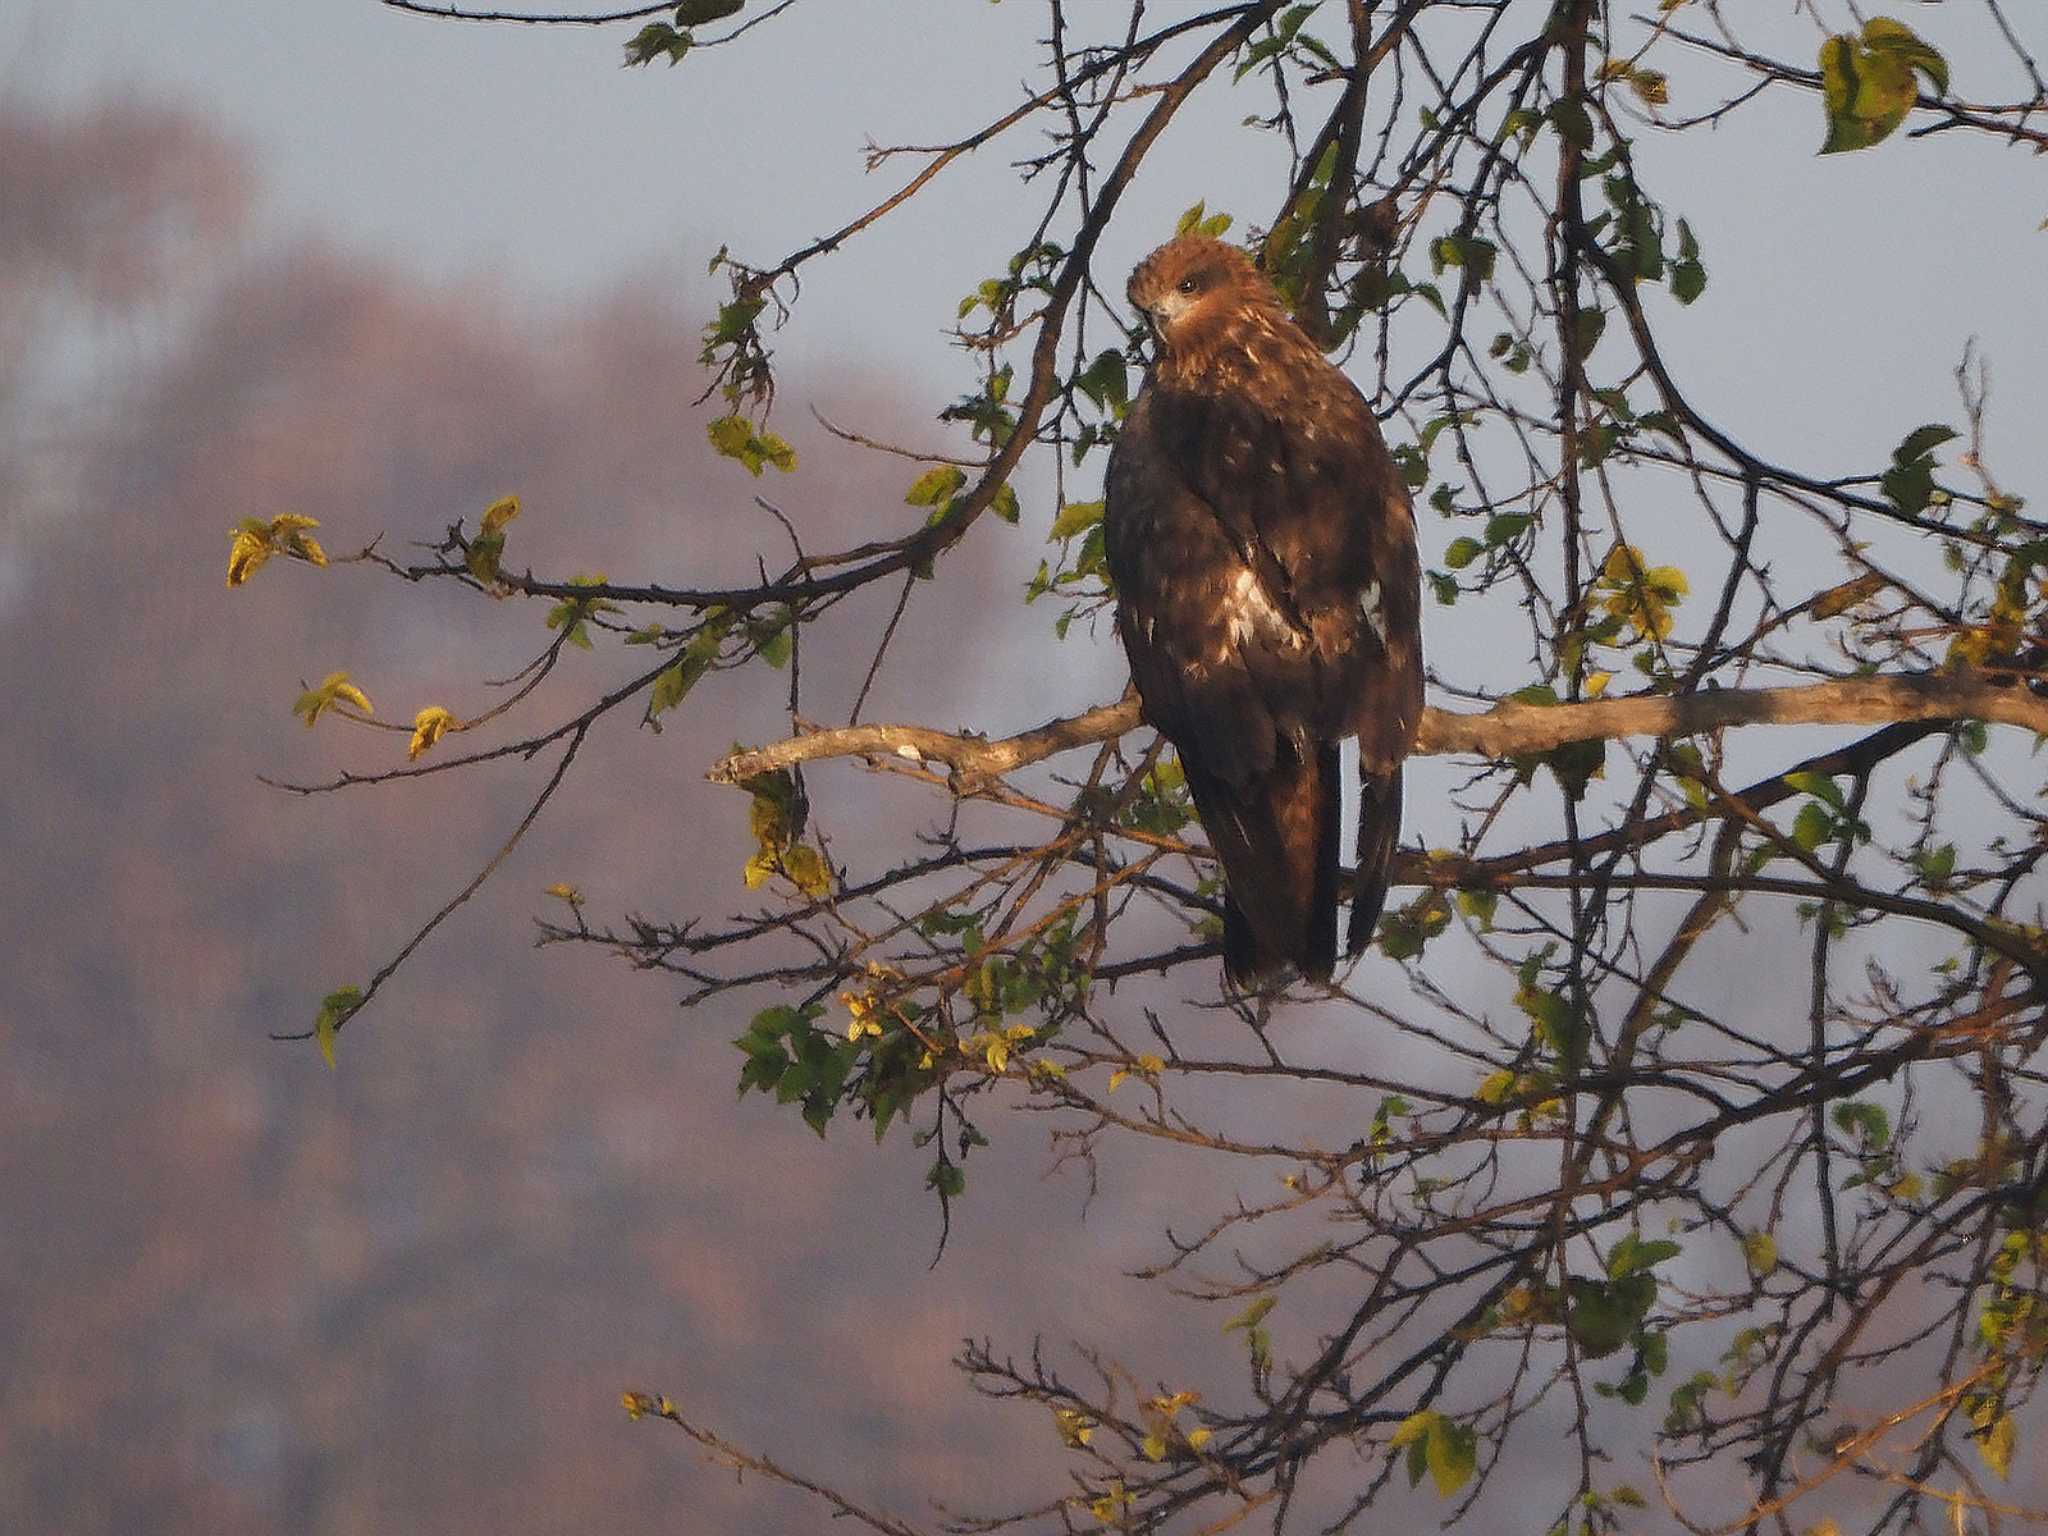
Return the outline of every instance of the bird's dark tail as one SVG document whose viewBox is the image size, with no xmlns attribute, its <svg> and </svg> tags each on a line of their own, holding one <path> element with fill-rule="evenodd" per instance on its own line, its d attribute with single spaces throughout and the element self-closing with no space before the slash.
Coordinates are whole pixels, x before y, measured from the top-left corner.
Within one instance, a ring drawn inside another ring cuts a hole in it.
<svg viewBox="0 0 2048 1536">
<path fill-rule="evenodd" d="M 1199 814 L 1222 863 L 1225 882 L 1224 952 L 1227 978 L 1238 989 L 1252 989 L 1293 969 L 1311 980 L 1328 979 L 1336 960 L 1341 806 L 1341 765 L 1335 743 L 1317 744 L 1305 757 L 1283 742 L 1271 773 L 1234 785 L 1205 772 L 1197 762 L 1182 757 Z"/>
<path fill-rule="evenodd" d="M 1361 786 L 1355 882 L 1346 938 L 1346 955 L 1356 957 L 1370 944 L 1388 891 L 1392 861 L 1401 827 L 1403 804 L 1403 766 L 1397 762 L 1389 772 L 1375 773 L 1361 765 Z"/>
</svg>

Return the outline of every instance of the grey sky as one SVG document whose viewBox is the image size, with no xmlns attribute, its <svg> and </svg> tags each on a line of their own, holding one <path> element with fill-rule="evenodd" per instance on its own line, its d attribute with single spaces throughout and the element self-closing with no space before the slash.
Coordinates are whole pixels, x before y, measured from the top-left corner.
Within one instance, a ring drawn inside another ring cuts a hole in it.
<svg viewBox="0 0 2048 1536">
<path fill-rule="evenodd" d="M 401 268 L 500 291 L 508 304 L 576 298 L 632 275 L 675 280 L 686 301 L 710 297 L 702 267 L 723 240 L 754 260 L 777 256 L 878 201 L 917 166 L 911 157 L 859 175 L 865 143 L 946 141 L 1014 102 L 1044 20 L 1035 4 L 860 0 L 801 5 L 729 48 L 696 52 L 678 68 L 619 69 L 623 29 L 453 25 L 390 11 L 370 0 L 210 0 L 180 8 L 176 24 L 139 26 L 125 10 L 71 0 L 29 0 L 0 60 L 7 88 L 68 99 L 128 91 L 205 104 L 252 147 L 264 180 L 267 228 L 322 237 Z M 1995 442 L 2013 481 L 2039 481 L 2048 461 L 2016 412 L 2048 387 L 2048 310 L 2010 301 L 2044 276 L 2048 187 L 2024 153 L 1989 154 L 1960 136 L 1823 160 L 1811 154 L 1821 131 L 1812 99 L 1780 89 L 1712 134 L 1639 136 L 1653 178 L 1705 236 L 1715 302 L 1679 319 L 1670 332 L 1710 411 L 1765 451 L 1790 453 L 1821 434 L 1861 453 L 1954 406 L 1942 372 L 1970 335 L 1982 337 L 2014 413 Z M 785 360 L 831 369 L 884 363 L 926 378 L 947 372 L 940 333 L 958 295 L 1007 256 L 1005 219 L 1025 201 L 1005 163 L 1037 145 L 1013 135 L 947 172 L 947 184 L 807 274 L 811 301 L 780 344 Z M 1270 213 L 1232 198 L 1264 159 L 1258 140 L 1215 114 L 1175 126 L 1178 149 L 1144 174 L 1120 232 L 1160 227 L 1198 195 L 1253 219 Z M 1913 8 L 1926 34 L 1947 44 L 1959 93 L 2010 100 L 2022 85 L 1977 16 Z M 1808 54 L 1818 33 L 1790 4 L 1743 7 L 1758 42 Z"/>
</svg>

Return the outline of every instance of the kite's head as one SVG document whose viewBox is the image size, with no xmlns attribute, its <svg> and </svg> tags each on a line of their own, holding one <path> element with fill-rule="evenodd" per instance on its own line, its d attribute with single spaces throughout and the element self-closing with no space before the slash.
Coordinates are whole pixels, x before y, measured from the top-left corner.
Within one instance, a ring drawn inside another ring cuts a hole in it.
<svg viewBox="0 0 2048 1536">
<path fill-rule="evenodd" d="M 1226 333 L 1247 314 L 1279 308 L 1272 288 L 1243 249 L 1208 237 L 1182 236 L 1155 250 L 1135 268 L 1126 291 L 1162 352 L 1184 367 L 1225 339 Z"/>
</svg>

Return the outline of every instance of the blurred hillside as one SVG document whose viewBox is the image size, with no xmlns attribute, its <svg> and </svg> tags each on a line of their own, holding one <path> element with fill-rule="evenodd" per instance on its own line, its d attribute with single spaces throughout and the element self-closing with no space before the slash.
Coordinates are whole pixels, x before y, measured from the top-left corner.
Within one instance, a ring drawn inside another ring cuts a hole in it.
<svg viewBox="0 0 2048 1536">
<path fill-rule="evenodd" d="M 364 569 L 275 565 L 233 594 L 221 582 L 233 522 L 291 508 L 320 518 L 330 551 L 424 539 L 511 489 L 525 500 L 513 555 L 541 567 L 743 577 L 787 547 L 752 495 L 786 497 L 821 538 L 900 506 L 901 473 L 754 482 L 704 446 L 694 310 L 644 289 L 541 315 L 501 291 L 425 287 L 332 246 L 254 247 L 242 233 L 253 180 L 240 154 L 187 115 L 126 106 L 83 117 L 0 114 L 0 488 L 0 642 L 5 644 L 0 987 L 0 1527 L 10 1531 L 552 1531 L 632 1524 L 715 1532 L 824 1517 L 700 1467 L 671 1428 L 625 1421 L 621 1389 L 667 1390 L 714 1426 L 914 1514 L 933 1496 L 983 1505 L 1032 1470 L 999 1411 L 978 1407 L 945 1363 L 961 1336 L 999 1321 L 1120 1327 L 1133 1300 L 1060 1266 L 1103 1241 L 1073 1184 L 1040 1184 L 1043 1144 L 1021 1134 L 1005 1151 L 1008 1189 L 956 1212 L 951 1251 L 931 1272 L 939 1225 L 903 1136 L 879 1151 L 852 1125 L 824 1144 L 762 1099 L 736 1105 L 732 1010 L 678 1015 L 670 986 L 593 955 L 528 947 L 546 883 L 573 879 L 609 914 L 630 901 L 676 915 L 744 906 L 745 800 L 699 777 L 727 742 L 779 733 L 773 698 L 708 681 L 660 736 L 625 724 L 593 738 L 571 786 L 500 879 L 445 927 L 343 1041 L 339 1073 L 266 1032 L 305 1027 L 322 992 L 368 975 L 497 846 L 542 780 L 545 762 L 306 801 L 260 787 L 257 772 L 308 779 L 397 761 L 405 738 L 297 725 L 287 711 L 303 680 L 346 667 L 394 719 L 435 701 L 468 713 L 546 641 L 538 608 L 407 587 Z M 912 607 L 897 654 L 948 659 L 885 673 L 871 708 L 966 716 L 1002 650 L 994 572 L 951 569 L 943 606 Z M 867 429 L 886 425 L 887 382 L 845 378 L 805 392 Z M 852 651 L 809 664 L 821 699 L 866 666 Z M 602 651 L 566 663 L 584 682 L 624 663 Z M 1011 1229 L 1069 1233 L 1072 1245 L 1009 1246 Z M 824 435 L 793 409 L 784 428 L 807 453 Z M 570 695 L 543 688 L 526 719 L 539 722 Z"/>
</svg>

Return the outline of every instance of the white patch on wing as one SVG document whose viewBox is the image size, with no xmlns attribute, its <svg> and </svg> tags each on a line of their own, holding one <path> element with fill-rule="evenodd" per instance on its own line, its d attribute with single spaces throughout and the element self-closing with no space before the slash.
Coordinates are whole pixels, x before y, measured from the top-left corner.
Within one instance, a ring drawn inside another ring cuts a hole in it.
<svg viewBox="0 0 2048 1536">
<path fill-rule="evenodd" d="M 1218 650 L 1218 661 L 1226 660 L 1230 646 L 1242 646 L 1258 635 L 1277 640 L 1289 649 L 1302 649 L 1307 638 L 1291 624 L 1286 615 L 1275 605 L 1251 568 L 1240 568 L 1223 597 L 1223 615 L 1227 625 L 1228 644 Z"/>
<path fill-rule="evenodd" d="M 1368 582 L 1361 593 L 1359 603 L 1361 614 L 1378 639 L 1383 649 L 1388 645 L 1388 632 L 1379 582 L 1375 579 Z"/>
</svg>

